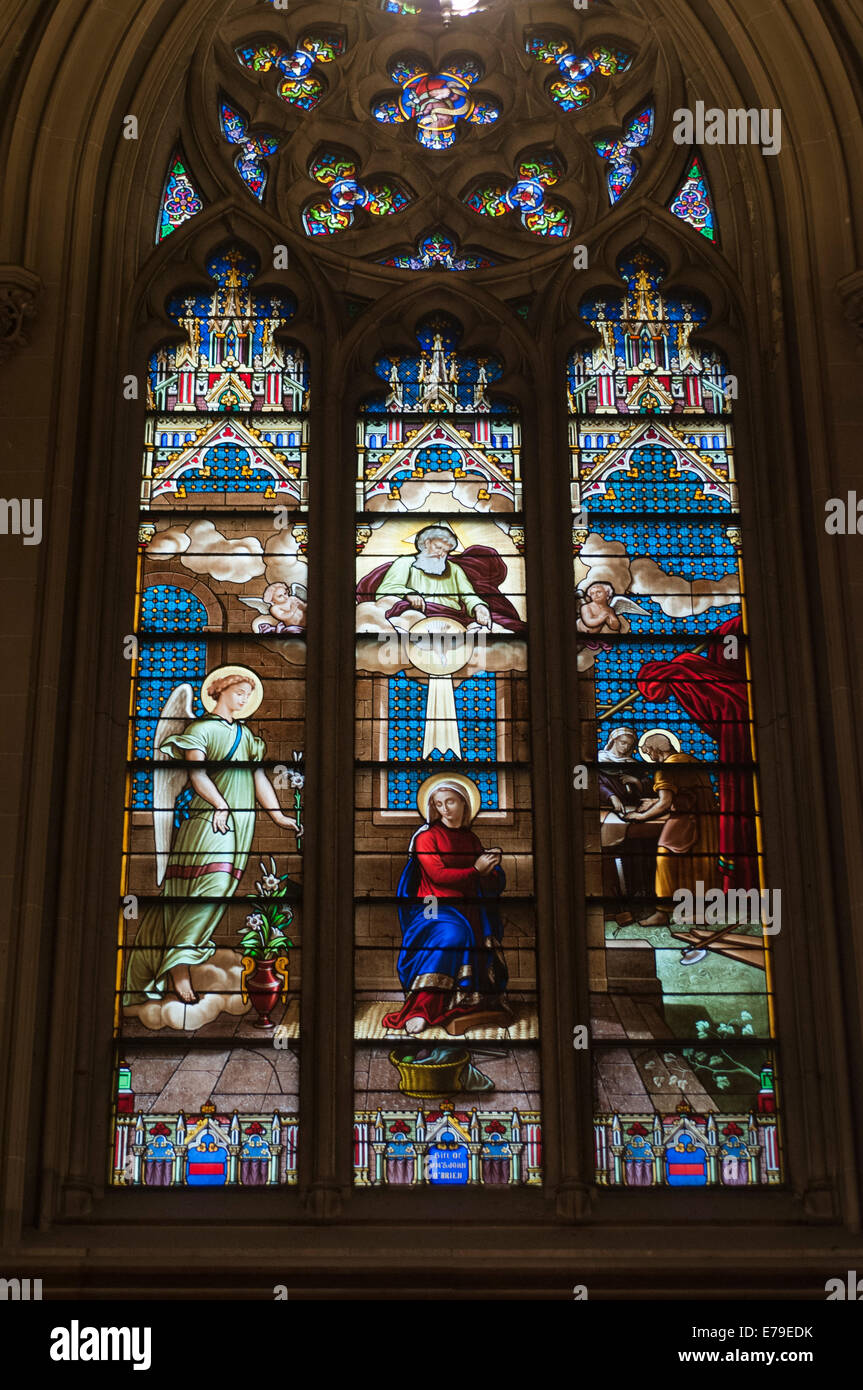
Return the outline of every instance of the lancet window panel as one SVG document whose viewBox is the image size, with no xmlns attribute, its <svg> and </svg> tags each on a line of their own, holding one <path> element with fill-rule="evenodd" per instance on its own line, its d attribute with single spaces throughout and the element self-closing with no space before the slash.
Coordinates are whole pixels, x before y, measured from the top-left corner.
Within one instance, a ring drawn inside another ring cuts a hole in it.
<svg viewBox="0 0 863 1390">
<path fill-rule="evenodd" d="M 297 309 L 291 295 L 256 287 L 257 259 L 240 245 L 217 248 L 207 263 L 212 288 L 177 292 L 166 307 L 186 336 L 179 344 L 155 350 L 149 365 L 134 611 L 135 655 L 130 695 L 126 816 L 118 923 L 111 1181 L 119 1187 L 269 1186 L 297 1182 L 297 1156 L 308 545 L 307 507 L 308 373 L 304 350 L 275 340 Z"/>
<path fill-rule="evenodd" d="M 500 1192 L 520 1186 L 540 1187 L 543 1164 L 538 1050 L 530 1045 L 503 1047 L 485 1042 L 481 1047 L 455 1045 L 418 1048 L 357 1044 L 355 1056 L 355 1113 L 353 1133 L 353 1166 L 355 1187 L 407 1190 L 426 1185 L 441 1189 L 463 1186 L 491 1188 Z"/>
<path fill-rule="evenodd" d="M 355 1181 L 358 1186 L 523 1186 L 542 1181 L 528 679 L 528 639 L 519 415 L 492 390 L 503 369 L 495 356 L 461 352 L 459 323 L 440 312 L 417 325 L 417 351 L 379 358 L 374 369 L 386 386 L 365 402 L 357 424 L 355 955 Z"/>
<path fill-rule="evenodd" d="M 751 674 L 732 416 L 733 386 L 727 365 L 717 352 L 693 342 L 710 313 L 699 294 L 664 290 L 665 266 L 642 246 L 618 262 L 624 289 L 594 291 L 581 305 L 581 315 L 597 334 L 596 346 L 573 353 L 568 364 L 579 722 L 586 777 L 582 802 L 596 1145 L 596 1180 L 601 1186 L 736 1186 L 782 1181 L 771 947 L 781 916 L 781 895 L 772 888 L 762 849 Z"/>
</svg>

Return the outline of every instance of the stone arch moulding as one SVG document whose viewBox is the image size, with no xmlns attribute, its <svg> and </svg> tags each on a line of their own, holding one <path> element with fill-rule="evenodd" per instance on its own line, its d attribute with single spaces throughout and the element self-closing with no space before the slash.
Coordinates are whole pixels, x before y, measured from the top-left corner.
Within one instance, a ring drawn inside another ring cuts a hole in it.
<svg viewBox="0 0 863 1390">
<path fill-rule="evenodd" d="M 859 337 L 863 338 L 863 268 L 843 278 L 838 282 L 837 290 L 841 299 L 847 320 L 856 331 Z"/>
<path fill-rule="evenodd" d="M 383 297 L 345 334 L 334 364 L 345 382 L 345 398 L 353 404 L 381 383 L 372 371 L 372 360 L 386 351 L 415 349 L 414 325 L 428 313 L 443 308 L 460 322 L 463 329 L 460 351 L 487 350 L 504 359 L 504 374 L 495 384 L 496 393 L 515 397 L 522 407 L 530 398 L 530 388 L 524 380 L 536 379 L 538 360 L 535 343 L 517 317 L 493 294 L 450 283 L 453 277 L 439 278 L 437 285 L 413 281 L 402 284 Z"/>
<path fill-rule="evenodd" d="M 328 359 L 336 343 L 342 362 L 367 360 L 362 319 L 347 329 L 340 297 L 349 293 L 373 302 L 392 293 L 400 273 L 362 264 L 335 246 L 319 250 L 225 182 L 230 166 L 200 144 L 188 154 L 213 203 L 157 251 L 150 236 L 172 138 L 189 128 L 185 76 L 204 81 L 193 54 L 202 33 L 216 33 L 225 11 L 221 0 L 145 0 L 134 14 L 74 0 L 32 37 L 17 124 L 2 131 L 12 181 L 32 191 L 9 207 L 0 253 L 8 263 L 29 265 L 48 289 L 33 329 L 33 353 L 51 368 L 53 462 L 34 454 L 59 533 L 77 535 L 78 554 L 61 545 L 43 558 L 39 582 L 43 611 L 62 611 L 70 571 L 76 596 L 66 624 L 40 624 L 29 651 L 35 699 L 28 713 L 41 741 L 21 730 L 29 798 L 22 823 L 12 904 L 17 975 L 7 1023 L 7 1055 L 14 1063 L 6 1103 L 7 1133 L 27 1134 L 29 1162 L 9 1165 L 6 1180 L 7 1235 L 32 1259 L 31 1232 L 66 1220 L 84 1227 L 102 1192 L 108 1048 L 84 1020 L 104 1017 L 112 962 L 96 964 L 81 932 L 114 893 L 117 838 L 109 815 L 117 802 L 93 789 L 121 785 L 115 735 L 116 643 L 132 578 L 115 519 L 132 515 L 124 469 L 137 460 L 141 411 L 118 406 L 117 376 L 165 328 L 164 293 L 199 274 L 206 250 L 233 235 L 263 249 L 270 237 L 287 242 L 302 308 L 289 331 L 309 344 L 314 377 L 335 400 Z M 780 577 L 798 602 L 795 663 L 779 635 L 777 607 L 767 591 L 755 599 L 754 620 L 769 642 L 758 679 L 760 704 L 778 723 L 763 730 L 762 761 L 782 761 L 791 709 L 809 812 L 788 812 L 802 861 L 812 867 L 823 917 L 850 921 L 849 905 L 862 897 L 859 746 L 851 701 L 829 700 L 829 688 L 861 690 L 847 602 L 850 561 L 828 550 L 806 510 L 811 495 L 838 495 L 846 483 L 839 445 L 850 441 L 853 416 L 840 376 L 854 345 L 835 286 L 852 284 L 845 297 L 855 304 L 862 217 L 848 171 L 861 165 L 852 86 L 826 20 L 848 13 L 843 0 L 774 9 L 772 42 L 746 33 L 747 0 L 671 0 L 663 6 L 621 0 L 619 21 L 654 27 L 660 45 L 678 54 L 689 94 L 718 93 L 717 104 L 786 105 L 791 126 L 818 110 L 848 133 L 846 147 L 793 144 L 787 164 L 737 166 L 724 150 L 711 183 L 726 228 L 731 207 L 735 236 L 722 238 L 725 257 L 754 217 L 755 260 L 710 274 L 759 326 L 743 347 L 754 388 L 740 455 L 753 464 L 752 498 L 764 541 L 763 581 Z M 808 1102 L 821 1121 L 799 1131 L 790 1155 L 793 1192 L 781 1219 L 809 1221 L 809 1261 L 818 1261 L 821 1234 L 844 1253 L 860 1212 L 854 1153 L 861 1137 L 842 1100 L 860 1086 L 860 945 L 825 926 L 816 946 L 798 930 L 793 967 L 779 983 L 800 1017 L 800 1049 L 819 1059 L 822 1100 L 803 1065 L 788 1102 L 802 1119 Z M 571 343 L 572 301 L 555 317 L 567 255 L 550 250 L 533 268 L 484 273 L 474 305 L 534 293 L 528 328 L 513 323 L 513 344 L 547 317 L 559 327 L 558 363 Z M 341 1198 L 334 1107 L 325 1108 L 304 1153 L 310 1183 L 305 1220 L 336 1214 Z M 33 1003 L 42 987 L 36 945 L 49 920 L 58 926 L 51 1025 L 36 1032 Z M 645 235 L 672 262 L 668 278 L 689 283 L 698 271 L 683 254 L 689 243 L 643 209 Z M 73 825 L 55 856 L 54 766 L 64 764 L 68 805 L 97 805 L 90 822 Z M 690 1228 L 690 1275 L 709 1281 L 716 1250 Z M 585 1215 L 584 1166 L 558 1173 L 558 1191 L 576 1193 L 568 1216 Z M 149 138 L 130 149 L 119 141 L 122 114 L 137 110 Z M 32 1123 L 29 1096 L 42 1090 L 50 1055 L 56 1080 L 40 1124 Z M 53 200 L 68 209 L 65 228 L 39 217 L 49 167 Z M 229 23 L 271 29 L 264 6 L 232 7 Z M 786 460 L 791 483 L 776 520 L 771 510 L 778 459 Z M 339 443 L 319 397 L 313 409 L 313 439 Z M 612 284 L 618 233 L 610 213 L 602 275 Z M 778 1276 L 768 1254 L 754 1252 L 765 1288 Z M 326 941 L 316 968 L 345 976 Z M 89 507 L 78 521 L 67 499 L 85 487 Z M 671 158 L 639 197 L 671 182 Z M 840 996 L 838 974 L 845 976 L 844 1021 L 825 1002 Z M 718 322 L 707 336 L 724 346 L 717 293 L 709 293 Z M 501 1276 L 519 1282 L 518 1261 L 503 1254 Z M 25 372 L 33 367 L 25 346 L 7 366 Z M 550 1256 L 559 1238 L 554 1232 L 531 1237 Z M 820 193 L 827 186 L 849 217 L 837 217 Z M 843 360 L 827 362 L 823 346 L 835 335 Z M 823 768 L 835 777 L 835 806 L 825 794 Z M 768 799 L 780 806 L 786 780 L 768 787 Z M 792 882 L 799 902 L 809 901 L 799 869 Z M 171 1257 L 157 1253 L 140 1259 L 156 1271 Z M 319 1058 L 304 1073 L 304 1086 L 321 1078 Z M 380 31 L 381 17 L 358 8 L 365 24 Z M 813 711 L 832 708 L 832 722 L 822 729 Z M 320 673 L 339 676 L 339 659 L 327 667 L 319 650 Z M 738 21 L 733 38 L 720 13 L 730 9 Z M 587 1232 L 565 1231 L 568 1253 Z M 669 1288 L 684 1285 L 667 1258 Z M 93 208 L 101 231 L 98 256 L 93 245 Z M 791 535 L 785 571 L 775 557 Z M 296 1259 L 317 1258 L 299 1239 Z M 95 1250 L 101 1239 L 94 1224 L 86 1241 Z M 563 1065 L 563 1048 L 543 1061 Z M 409 287 L 401 304 L 423 298 Z M 814 580 L 802 560 L 812 550 Z M 430 1245 L 430 1269 L 443 1259 Z M 263 1255 L 276 1268 L 283 1251 Z M 442 275 L 435 293 L 453 289 Z M 100 1209 L 119 1220 L 116 1203 Z"/>
<path fill-rule="evenodd" d="M 36 314 L 40 295 L 43 287 L 39 277 L 22 266 L 4 265 L 0 267 L 0 361 L 26 347 L 28 342 L 30 321 Z"/>
</svg>

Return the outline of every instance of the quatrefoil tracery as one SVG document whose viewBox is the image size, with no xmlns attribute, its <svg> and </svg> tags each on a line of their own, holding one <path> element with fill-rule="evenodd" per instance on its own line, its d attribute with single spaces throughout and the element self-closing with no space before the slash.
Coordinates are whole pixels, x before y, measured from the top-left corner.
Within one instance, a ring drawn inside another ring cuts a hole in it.
<svg viewBox="0 0 863 1390">
<path fill-rule="evenodd" d="M 391 80 L 401 89 L 398 97 L 380 97 L 371 107 L 375 120 L 388 124 L 402 124 L 414 120 L 416 124 L 416 138 L 423 147 L 430 150 L 445 150 L 455 142 L 457 121 L 464 120 L 472 124 L 485 125 L 494 123 L 500 117 L 500 108 L 495 101 L 473 97 L 470 90 L 483 74 L 480 64 L 471 57 L 454 58 L 446 63 L 439 72 L 433 72 L 430 65 L 419 59 L 404 57 L 395 59 L 388 69 Z"/>
<path fill-rule="evenodd" d="M 489 126 L 501 118 L 502 108 L 494 98 L 475 94 L 484 71 L 478 58 L 464 51 L 437 63 L 404 50 L 390 62 L 387 73 L 399 92 L 372 103 L 371 116 L 382 123 L 413 124 L 417 141 L 425 150 L 444 151 L 456 142 L 459 122 Z M 561 177 L 562 163 L 553 155 L 523 157 L 511 179 L 492 174 L 460 201 L 487 218 L 517 211 L 525 228 L 538 237 L 566 239 L 573 232 L 573 210 L 547 192 Z M 311 112 L 328 89 L 316 68 L 342 57 L 348 47 L 346 33 L 338 25 L 315 25 L 300 34 L 293 50 L 269 38 L 253 39 L 234 48 L 236 59 L 255 75 L 274 74 L 279 97 L 290 104 Z M 393 176 L 361 181 L 357 158 L 328 151 L 309 170 L 328 195 L 307 205 L 301 217 L 308 236 L 328 235 L 354 226 L 356 212 L 365 208 L 374 216 L 389 216 L 412 203 L 414 195 Z M 599 39 L 583 50 L 565 31 L 525 29 L 522 36 L 528 56 L 556 70 L 544 88 L 563 111 L 578 110 L 607 89 L 589 80 L 594 77 L 608 79 L 630 71 L 635 57 L 614 39 Z M 283 142 L 272 129 L 251 132 L 244 110 L 221 95 L 219 101 L 221 135 L 236 148 L 234 165 L 251 195 L 262 202 L 268 178 L 268 161 Z M 652 139 L 655 116 L 654 106 L 645 103 L 622 130 L 588 140 L 604 163 L 608 195 L 613 206 L 631 186 L 641 169 L 635 153 Z M 170 163 L 160 205 L 157 242 L 202 210 L 205 201 L 177 150 Z M 715 213 L 697 151 L 691 152 L 687 178 L 666 208 L 708 238 L 716 240 Z M 438 246 L 428 241 L 391 261 L 412 268 L 478 268 L 486 263 L 482 257 L 461 257 L 455 245 Z"/>
<path fill-rule="evenodd" d="M 411 197 L 396 180 L 389 178 L 375 178 L 363 183 L 359 181 L 359 169 L 357 160 L 349 155 L 326 150 L 311 161 L 309 169 L 310 176 L 329 190 L 329 197 L 309 204 L 303 214 L 303 227 L 308 236 L 330 235 L 353 226 L 355 211 L 365 208 L 374 216 L 389 216 L 399 211 L 411 201 Z"/>
<path fill-rule="evenodd" d="M 628 71 L 632 62 L 632 56 L 628 51 L 602 43 L 592 47 L 584 58 L 579 57 L 569 41 L 546 33 L 535 33 L 526 39 L 526 51 L 540 62 L 557 65 L 561 75 L 548 84 L 548 93 L 563 110 L 569 111 L 583 107 L 594 99 L 595 89 L 588 79 L 596 73 L 608 77 Z"/>
<path fill-rule="evenodd" d="M 278 44 L 257 44 L 243 45 L 236 50 L 236 57 L 243 66 L 256 73 L 279 72 L 281 77 L 277 85 L 277 93 L 283 101 L 308 111 L 318 104 L 327 90 L 324 81 L 313 72 L 314 64 L 331 62 L 344 53 L 346 45 L 344 36 L 337 30 L 307 32 L 301 37 L 295 51 L 289 52 Z"/>
<path fill-rule="evenodd" d="M 564 205 L 546 197 L 546 190 L 557 182 L 560 176 L 560 165 L 554 154 L 546 153 L 522 159 L 517 166 L 517 177 L 513 183 L 498 181 L 481 184 L 463 200 L 469 208 L 483 216 L 498 217 L 510 211 L 519 211 L 524 227 L 535 235 L 545 237 L 566 238 L 572 231 L 572 218 Z"/>
</svg>

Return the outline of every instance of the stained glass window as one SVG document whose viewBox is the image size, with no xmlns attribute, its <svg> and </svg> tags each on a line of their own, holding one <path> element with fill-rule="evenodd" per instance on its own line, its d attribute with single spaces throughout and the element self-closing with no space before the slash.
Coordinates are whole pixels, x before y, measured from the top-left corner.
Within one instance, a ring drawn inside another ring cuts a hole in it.
<svg viewBox="0 0 863 1390">
<path fill-rule="evenodd" d="M 435 270 L 458 271 L 487 268 L 497 264 L 493 259 L 483 254 L 461 251 L 455 238 L 442 231 L 431 233 L 421 238 L 411 254 L 395 254 L 383 259 L 378 263 L 396 268 L 415 270 Z"/>
<path fill-rule="evenodd" d="M 555 34 L 537 30 L 526 37 L 526 51 L 542 63 L 556 65 L 560 75 L 550 80 L 547 89 L 552 99 L 566 112 L 586 106 L 595 98 L 595 86 L 588 80 L 597 74 L 606 78 L 626 71 L 631 65 L 632 57 L 626 50 L 608 45 L 595 45 L 582 57 L 578 56 L 571 43 Z"/>
<path fill-rule="evenodd" d="M 260 202 L 263 198 L 267 177 L 266 159 L 278 149 L 279 142 L 276 137 L 264 133 L 254 136 L 249 133 L 247 117 L 226 102 L 220 104 L 220 117 L 223 134 L 228 142 L 239 147 L 235 162 L 238 173 L 254 197 Z"/>
<path fill-rule="evenodd" d="M 463 121 L 476 125 L 492 125 L 500 115 L 498 103 L 474 95 L 472 89 L 482 76 L 482 65 L 468 55 L 451 61 L 439 72 L 432 71 L 427 63 L 409 57 L 395 58 L 388 69 L 391 80 L 400 90 L 397 97 L 384 96 L 372 105 L 372 115 L 380 122 L 394 124 L 415 121 L 417 141 L 427 150 L 446 150 L 455 142 L 458 122 Z"/>
<path fill-rule="evenodd" d="M 610 201 L 615 204 L 631 186 L 638 174 L 638 163 L 633 151 L 648 144 L 653 132 L 654 110 L 647 106 L 626 126 L 620 138 L 595 140 L 594 145 L 600 157 L 608 162 L 607 183 Z"/>
<path fill-rule="evenodd" d="M 310 176 L 328 189 L 328 197 L 308 204 L 303 214 L 304 231 L 310 236 L 330 235 L 353 226 L 356 213 L 364 209 L 374 216 L 389 216 L 407 206 L 411 199 L 404 187 L 395 179 L 380 177 L 360 183 L 358 163 L 354 156 L 326 149 L 312 160 L 309 167 Z"/>
<path fill-rule="evenodd" d="M 149 362 L 132 666 L 126 818 L 120 904 L 115 1025 L 116 1081 L 111 1181 L 119 1186 L 262 1186 L 296 1182 L 305 659 L 308 533 L 306 472 L 308 376 L 304 350 L 275 340 L 296 311 L 292 297 L 278 289 L 254 288 L 258 263 L 242 246 L 216 250 L 207 265 L 212 284 L 175 294 L 166 309 L 184 336 L 178 344 L 156 350 Z"/>
<path fill-rule="evenodd" d="M 437 312 L 418 324 L 416 351 L 379 358 L 375 366 L 382 390 L 366 401 L 357 425 L 357 672 L 355 886 L 355 1181 L 359 1186 L 517 1186 L 541 1182 L 530 760 L 526 679 L 528 638 L 521 515 L 520 424 L 512 405 L 492 392 L 502 366 L 494 356 L 460 351 L 461 327 L 451 316 Z"/>
<path fill-rule="evenodd" d="M 580 310 L 599 338 L 596 347 L 572 354 L 568 369 L 580 718 L 587 771 L 584 828 L 597 1183 L 634 1186 L 734 1186 L 777 1183 L 781 1180 L 770 941 L 782 900 L 769 890 L 761 847 L 748 639 L 732 421 L 736 385 L 720 355 L 691 341 L 709 314 L 701 296 L 663 290 L 664 268 L 652 254 L 639 247 L 618 265 L 626 288 L 591 293 Z"/>
<path fill-rule="evenodd" d="M 669 210 L 675 215 L 698 231 L 710 241 L 716 241 L 717 235 L 715 214 L 707 180 L 700 160 L 696 155 L 689 165 L 685 179 L 669 205 Z"/>
<path fill-rule="evenodd" d="M 244 66 L 256 73 L 278 72 L 279 76 L 276 86 L 277 95 L 286 103 L 310 111 L 320 102 L 326 91 L 326 81 L 314 71 L 315 64 L 332 62 L 345 51 L 345 35 L 339 29 L 308 30 L 300 39 L 297 47 L 292 53 L 275 43 L 243 45 L 236 50 L 237 59 Z"/>
<path fill-rule="evenodd" d="M 453 19 L 470 16 L 480 12 L 502 8 L 498 0 L 378 0 L 379 8 L 387 13 L 405 16 L 414 16 L 423 14 L 437 16 L 443 12 L 447 22 Z M 576 8 L 582 11 L 592 9 L 603 0 L 578 0 Z"/>
<path fill-rule="evenodd" d="M 439 0 L 379 0 L 380 8 L 389 13 L 405 16 L 412 16 L 425 13 L 436 15 L 440 12 Z M 449 18 L 471 15 L 480 10 L 489 8 L 489 0 L 445 0 L 445 12 Z"/>
<path fill-rule="evenodd" d="M 202 210 L 203 203 L 189 175 L 184 158 L 180 152 L 175 152 L 171 160 L 161 200 L 156 236 L 157 244 L 163 240 L 178 227 Z"/>
<path fill-rule="evenodd" d="M 552 152 L 524 158 L 518 165 L 516 180 L 510 184 L 498 179 L 480 182 L 464 199 L 466 205 L 481 216 L 497 218 L 511 211 L 518 211 L 523 226 L 535 235 L 543 237 L 566 238 L 572 231 L 572 218 L 565 205 L 546 196 L 546 189 L 557 183 L 560 176 L 560 163 Z"/>
<path fill-rule="evenodd" d="M 591 291 L 580 310 L 599 341 L 567 365 L 579 718 L 584 752 L 583 823 L 596 1183 L 620 1187 L 773 1185 L 782 1180 L 769 928 L 777 920 L 762 853 L 732 411 L 736 384 L 720 354 L 693 342 L 709 315 L 699 294 L 665 289 L 665 266 L 642 246 L 620 259 L 623 287 Z M 292 297 L 261 282 L 254 254 L 232 245 L 211 255 L 211 284 L 175 294 L 167 309 L 184 338 L 153 353 L 148 372 L 117 993 L 114 1181 L 121 1185 L 269 1185 L 296 1181 L 307 547 L 308 369 L 303 351 L 280 337 L 296 310 Z M 356 418 L 354 885 L 354 1180 L 357 1187 L 540 1186 L 542 1171 L 526 582 L 519 410 L 498 390 L 503 366 L 495 352 L 463 349 L 461 323 L 441 308 L 415 324 L 416 346 L 377 358 L 378 387 Z M 401 126 L 397 141 L 429 169 L 475 126 L 498 126 L 504 106 L 481 91 L 485 70 L 473 55 L 399 53 L 392 42 L 381 78 L 357 95 L 368 125 Z M 428 190 L 407 183 L 329 136 L 304 144 L 306 236 L 330 236 L 400 212 Z M 514 143 L 497 170 L 457 190 L 472 213 L 543 239 L 570 238 L 575 214 L 557 193 L 569 164 L 556 147 Z M 635 56 L 615 42 L 527 30 L 520 59 L 556 107 L 537 105 L 558 122 L 612 90 Z M 346 32 L 330 26 L 235 47 L 237 62 L 289 106 L 310 112 L 328 92 L 327 70 L 346 50 Z M 644 93 L 589 135 L 613 206 L 633 187 L 654 132 L 655 110 Z M 433 221 L 385 253 L 374 243 L 360 255 L 397 270 L 468 272 L 501 264 Z M 279 139 L 227 98 L 219 102 L 220 128 L 247 191 L 261 202 Z M 703 164 L 695 152 L 668 210 L 713 242 L 717 225 Z M 174 153 L 160 209 L 159 241 L 203 207 L 180 151 Z M 423 6 L 381 0 L 389 13 L 420 16 Z M 354 319 L 372 302 L 351 293 L 345 308 Z M 530 301 L 507 301 L 525 322 Z"/>
</svg>

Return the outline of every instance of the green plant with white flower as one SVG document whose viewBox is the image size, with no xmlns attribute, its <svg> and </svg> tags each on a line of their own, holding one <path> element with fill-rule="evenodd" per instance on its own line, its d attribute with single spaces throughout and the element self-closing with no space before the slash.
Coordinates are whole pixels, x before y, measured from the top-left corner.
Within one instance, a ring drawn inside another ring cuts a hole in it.
<svg viewBox="0 0 863 1390">
<path fill-rule="evenodd" d="M 293 909 L 284 900 L 290 881 L 287 874 L 279 875 L 274 858 L 270 855 L 269 868 L 260 860 L 261 878 L 255 883 L 256 893 L 247 895 L 253 910 L 247 914 L 244 925 L 239 931 L 241 948 L 246 956 L 256 960 L 270 959 L 284 954 L 294 944 L 285 933 L 293 919 Z"/>
</svg>

